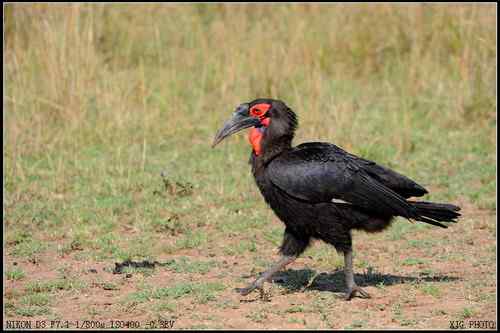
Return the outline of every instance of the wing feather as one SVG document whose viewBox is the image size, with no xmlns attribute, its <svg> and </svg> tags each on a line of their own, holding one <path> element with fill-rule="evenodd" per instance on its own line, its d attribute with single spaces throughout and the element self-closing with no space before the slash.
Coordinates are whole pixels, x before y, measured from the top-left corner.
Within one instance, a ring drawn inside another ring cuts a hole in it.
<svg viewBox="0 0 500 333">
<path fill-rule="evenodd" d="M 410 218 L 415 215 L 414 208 L 402 196 L 386 185 L 391 179 L 385 182 L 368 171 L 364 163 L 360 163 L 354 156 L 331 144 L 319 143 L 312 144 L 308 143 L 300 146 L 274 159 L 266 169 L 267 175 L 273 184 L 289 195 L 298 199 L 314 203 L 325 202 L 332 202 L 332 200 L 342 200 L 360 208 L 378 214 L 391 216 L 396 215 Z M 386 171 L 386 177 L 390 177 Z"/>
</svg>

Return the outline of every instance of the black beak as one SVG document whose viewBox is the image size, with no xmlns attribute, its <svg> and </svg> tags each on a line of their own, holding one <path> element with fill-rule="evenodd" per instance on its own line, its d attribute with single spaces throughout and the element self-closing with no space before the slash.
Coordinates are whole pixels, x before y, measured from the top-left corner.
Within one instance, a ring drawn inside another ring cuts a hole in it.
<svg viewBox="0 0 500 333">
<path fill-rule="evenodd" d="M 227 121 L 224 125 L 217 133 L 212 144 L 212 148 L 214 147 L 224 139 L 229 136 L 244 129 L 254 126 L 260 126 L 260 119 L 256 118 L 249 115 L 249 104 L 243 104 L 238 107 L 234 113 L 232 118 Z"/>
</svg>

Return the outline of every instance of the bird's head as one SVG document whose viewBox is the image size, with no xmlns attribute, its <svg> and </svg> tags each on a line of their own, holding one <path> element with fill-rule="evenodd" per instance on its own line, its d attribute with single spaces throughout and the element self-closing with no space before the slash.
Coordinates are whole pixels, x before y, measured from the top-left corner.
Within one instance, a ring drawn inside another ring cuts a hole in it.
<svg viewBox="0 0 500 333">
<path fill-rule="evenodd" d="M 283 102 L 279 100 L 264 98 L 260 98 L 248 103 L 244 103 L 238 106 L 232 116 L 216 134 L 212 147 L 214 147 L 224 139 L 229 136 L 247 128 L 253 127 L 249 134 L 249 140 L 253 148 L 256 155 L 259 155 L 265 148 L 271 144 L 290 146 L 297 126 L 297 118 L 294 112 Z"/>
</svg>

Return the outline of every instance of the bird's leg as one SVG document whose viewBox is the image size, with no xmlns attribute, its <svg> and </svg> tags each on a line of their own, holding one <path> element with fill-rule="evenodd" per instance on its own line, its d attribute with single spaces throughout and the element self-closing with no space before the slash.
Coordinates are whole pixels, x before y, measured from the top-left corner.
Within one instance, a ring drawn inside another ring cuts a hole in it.
<svg viewBox="0 0 500 333">
<path fill-rule="evenodd" d="M 344 252 L 345 267 L 344 268 L 345 279 L 347 286 L 346 300 L 351 300 L 357 293 L 364 298 L 370 298 L 370 295 L 358 286 L 356 284 L 354 280 L 352 250 L 347 250 L 349 251 Z"/>
<path fill-rule="evenodd" d="M 243 295 L 247 295 L 256 289 L 260 290 L 261 298 L 264 298 L 264 291 L 263 286 L 266 281 L 269 281 L 274 274 L 296 259 L 296 256 L 286 256 L 284 255 L 270 268 L 262 274 L 262 275 L 246 288 L 236 288 L 236 291 Z"/>
</svg>

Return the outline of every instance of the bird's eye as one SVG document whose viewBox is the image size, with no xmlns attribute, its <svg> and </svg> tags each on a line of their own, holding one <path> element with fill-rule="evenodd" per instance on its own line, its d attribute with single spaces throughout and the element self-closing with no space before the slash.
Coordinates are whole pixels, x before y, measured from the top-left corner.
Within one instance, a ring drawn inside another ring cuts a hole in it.
<svg viewBox="0 0 500 333">
<path fill-rule="evenodd" d="M 263 111 L 259 109 L 255 108 L 253 109 L 252 110 L 252 114 L 255 116 L 261 116 L 263 115 Z"/>
<path fill-rule="evenodd" d="M 250 115 L 255 117 L 259 117 L 259 118 L 263 117 L 270 108 L 270 105 L 265 103 L 261 103 L 254 106 L 250 109 Z"/>
</svg>

